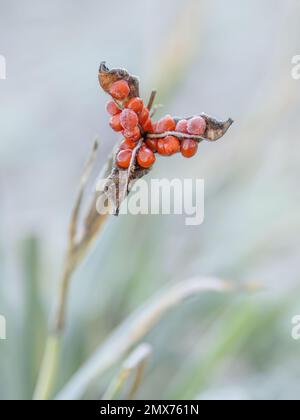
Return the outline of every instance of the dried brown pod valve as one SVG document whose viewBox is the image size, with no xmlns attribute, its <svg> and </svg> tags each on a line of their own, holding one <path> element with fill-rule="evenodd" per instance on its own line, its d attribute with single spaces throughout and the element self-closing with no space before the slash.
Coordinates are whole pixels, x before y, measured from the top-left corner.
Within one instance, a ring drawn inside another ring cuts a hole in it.
<svg viewBox="0 0 300 420">
<path fill-rule="evenodd" d="M 100 63 L 99 69 L 98 78 L 100 85 L 105 92 L 109 94 L 110 89 L 113 84 L 114 83 L 121 80 L 125 80 L 128 83 L 130 90 L 128 97 L 127 96 L 126 101 L 134 97 L 139 97 L 139 81 L 137 77 L 132 75 L 128 73 L 128 71 L 122 68 L 116 68 L 110 69 L 106 66 L 106 62 L 104 61 Z M 117 101 L 119 105 L 123 105 L 122 101 Z"/>
</svg>

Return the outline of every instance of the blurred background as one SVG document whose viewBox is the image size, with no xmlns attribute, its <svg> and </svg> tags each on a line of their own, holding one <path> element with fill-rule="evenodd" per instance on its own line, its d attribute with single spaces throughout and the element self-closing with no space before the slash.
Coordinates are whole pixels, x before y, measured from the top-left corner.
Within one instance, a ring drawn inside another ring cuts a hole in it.
<svg viewBox="0 0 300 420">
<path fill-rule="evenodd" d="M 176 156 L 169 159 L 160 158 L 148 178 L 198 177 L 205 179 L 205 222 L 199 226 L 185 226 L 184 216 L 125 216 L 109 218 L 100 236 L 73 278 L 62 357 L 55 394 L 122 321 L 167 284 L 207 275 L 229 280 L 238 285 L 248 282 L 259 282 L 263 290 L 252 293 L 204 294 L 193 298 L 169 312 L 144 339 L 153 348 L 136 398 L 155 399 L 179 398 L 206 399 L 298 399 L 300 394 L 300 342 L 291 338 L 292 317 L 300 313 L 299 254 L 300 168 L 299 130 L 300 82 L 291 78 L 292 56 L 300 54 L 299 1 L 178 0 L 78 1 L 0 1 L 0 54 L 7 58 L 6 80 L 0 80 L 0 312 L 7 321 L 7 340 L 0 340 L 0 399 L 31 399 L 44 347 L 48 318 L 57 288 L 66 242 L 68 221 L 83 166 L 94 139 L 100 138 L 100 150 L 93 181 L 118 137 L 108 126 L 108 118 L 104 109 L 107 98 L 97 84 L 98 63 L 104 59 L 110 67 L 124 67 L 139 76 L 142 96 L 146 101 L 152 88 L 158 88 L 157 102 L 165 105 L 157 114 L 190 115 L 203 111 L 220 119 L 234 118 L 235 123 L 220 143 L 201 144 L 197 157 L 189 160 Z M 121 365 L 117 364 L 98 377 L 85 393 L 84 398 L 100 398 Z"/>
</svg>

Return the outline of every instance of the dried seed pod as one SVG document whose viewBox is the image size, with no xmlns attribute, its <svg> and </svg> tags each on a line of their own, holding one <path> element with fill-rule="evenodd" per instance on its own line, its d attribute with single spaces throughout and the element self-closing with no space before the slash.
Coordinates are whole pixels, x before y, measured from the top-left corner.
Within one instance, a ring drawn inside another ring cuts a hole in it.
<svg viewBox="0 0 300 420">
<path fill-rule="evenodd" d="M 151 168 L 145 168 L 154 162 L 155 158 L 153 153 L 157 151 L 161 154 L 168 155 L 181 151 L 183 156 L 190 157 L 196 153 L 198 145 L 202 140 L 215 141 L 222 137 L 231 125 L 234 120 L 221 121 L 201 113 L 203 119 L 201 127 L 194 127 L 191 122 L 188 130 L 188 122 L 192 117 L 186 118 L 184 122 L 181 118 L 174 118 L 168 115 L 156 123 L 152 122 L 149 114 L 155 95 L 152 94 L 148 105 L 142 109 L 143 102 L 139 97 L 139 82 L 137 77 L 131 75 L 124 69 L 110 69 L 102 62 L 99 69 L 99 83 L 105 92 L 112 95 L 117 106 L 123 110 L 122 125 L 126 129 L 122 131 L 126 138 L 121 145 L 119 149 L 115 152 L 111 172 L 107 179 L 113 188 L 105 190 L 106 197 L 114 204 L 116 214 L 118 214 L 120 205 L 129 192 L 134 181 L 146 175 Z M 126 116 L 131 108 L 138 114 L 139 124 L 135 126 Z M 113 117 L 117 121 L 120 116 L 120 112 Z M 112 115 L 118 110 L 112 107 Z M 176 127 L 178 120 L 182 121 Z M 127 129 L 134 126 L 134 130 Z"/>
<path fill-rule="evenodd" d="M 216 119 L 204 114 L 200 115 L 205 119 L 206 123 L 206 128 L 205 132 L 203 136 L 206 139 L 210 141 L 215 141 L 219 139 L 224 136 L 227 131 L 234 121 L 230 118 L 226 121 L 219 121 Z"/>
<path fill-rule="evenodd" d="M 128 85 L 129 85 L 130 91 L 125 100 L 119 101 L 116 102 L 123 104 L 122 105 L 130 99 L 139 96 L 139 83 L 138 78 L 134 76 L 129 74 L 126 69 L 110 69 L 106 66 L 105 62 L 101 62 L 99 69 L 98 77 L 100 85 L 105 92 L 109 94 L 110 89 L 113 84 L 118 81 L 123 80 L 127 81 Z"/>
<path fill-rule="evenodd" d="M 107 184 L 108 186 L 104 192 L 104 193 L 114 208 L 114 214 L 117 215 L 119 214 L 119 209 L 123 201 L 129 193 L 135 181 L 145 176 L 149 172 L 151 168 L 147 169 L 142 168 L 136 164 L 137 154 L 141 146 L 142 142 L 140 142 L 132 152 L 132 156 L 130 164 L 128 169 L 120 169 L 116 163 L 117 154 L 115 154 L 113 167 L 111 172 L 107 180 Z"/>
</svg>

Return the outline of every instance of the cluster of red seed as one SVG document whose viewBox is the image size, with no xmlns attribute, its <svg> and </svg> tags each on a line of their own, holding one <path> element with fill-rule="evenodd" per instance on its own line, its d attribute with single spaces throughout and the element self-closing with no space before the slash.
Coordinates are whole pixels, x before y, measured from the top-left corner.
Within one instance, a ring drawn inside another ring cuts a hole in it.
<svg viewBox="0 0 300 420">
<path fill-rule="evenodd" d="M 191 138 L 184 138 L 182 134 L 198 136 L 202 136 L 206 129 L 206 120 L 199 115 L 188 120 L 183 119 L 176 122 L 169 114 L 154 123 L 151 120 L 150 113 L 140 97 L 135 97 L 125 101 L 130 92 L 130 88 L 126 80 L 119 80 L 110 87 L 109 92 L 113 99 L 107 103 L 106 109 L 111 116 L 110 123 L 111 128 L 118 132 L 122 132 L 124 139 L 120 145 L 116 160 L 117 165 L 121 168 L 125 169 L 129 167 L 131 161 L 132 153 L 140 139 L 144 140 L 137 154 L 137 162 L 140 167 L 147 169 L 151 167 L 156 160 L 155 153 L 162 155 L 167 156 L 180 152 L 185 157 L 190 158 L 196 154 L 198 147 L 198 142 Z M 146 136 L 150 135 L 157 134 L 159 138 L 150 138 Z M 120 100 L 123 104 L 122 108 L 118 106 Z M 180 137 L 176 137 L 176 132 L 181 133 Z"/>
</svg>

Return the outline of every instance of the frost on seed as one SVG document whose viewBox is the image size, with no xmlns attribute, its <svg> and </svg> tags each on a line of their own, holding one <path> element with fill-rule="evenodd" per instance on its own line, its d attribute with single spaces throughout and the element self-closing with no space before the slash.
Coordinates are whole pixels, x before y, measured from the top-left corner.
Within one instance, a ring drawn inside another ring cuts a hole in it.
<svg viewBox="0 0 300 420">
<path fill-rule="evenodd" d="M 215 141 L 223 137 L 234 121 L 230 118 L 228 120 L 224 121 L 217 120 L 217 119 L 202 113 L 201 116 L 205 119 L 206 123 L 206 129 L 203 135 L 202 136 L 203 138 L 209 141 Z M 177 123 L 182 120 L 189 120 L 194 117 L 184 117 L 186 118 L 179 117 L 175 117 L 174 119 L 176 123 Z"/>
</svg>

